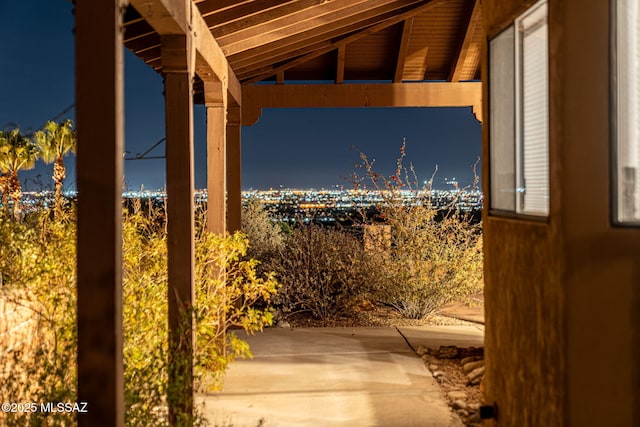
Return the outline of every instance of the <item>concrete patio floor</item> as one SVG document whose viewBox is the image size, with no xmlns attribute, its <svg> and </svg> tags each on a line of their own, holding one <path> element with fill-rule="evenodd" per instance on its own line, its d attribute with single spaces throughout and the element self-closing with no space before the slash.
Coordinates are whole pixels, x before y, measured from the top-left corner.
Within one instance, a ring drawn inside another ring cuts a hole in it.
<svg viewBox="0 0 640 427">
<path fill-rule="evenodd" d="M 273 328 L 254 336 L 240 335 L 249 342 L 254 356 L 252 360 L 240 360 L 232 363 L 227 373 L 222 392 L 199 396 L 199 401 L 204 403 L 204 414 L 213 426 L 254 427 L 260 425 L 265 427 L 306 426 L 322 427 L 326 426 L 447 427 L 463 426 L 449 409 L 437 383 L 407 342 L 415 349 L 420 345 L 436 348 L 442 345 L 481 346 L 483 342 L 482 328 L 471 326 L 426 326 L 422 327 L 340 328 Z"/>
</svg>

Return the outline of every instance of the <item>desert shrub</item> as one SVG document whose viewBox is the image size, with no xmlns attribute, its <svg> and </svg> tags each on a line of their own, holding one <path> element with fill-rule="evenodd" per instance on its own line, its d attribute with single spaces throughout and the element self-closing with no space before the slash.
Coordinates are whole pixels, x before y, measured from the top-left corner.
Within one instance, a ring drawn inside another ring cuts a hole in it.
<svg viewBox="0 0 640 427">
<path fill-rule="evenodd" d="M 368 274 L 361 244 L 353 235 L 339 229 L 325 228 L 315 224 L 306 225 L 300 224 L 286 237 L 284 246 L 272 264 L 282 287 L 274 301 L 285 315 L 298 312 L 310 312 L 314 317 L 324 320 L 333 319 L 343 314 L 347 314 L 363 294 L 364 286 Z"/>
<path fill-rule="evenodd" d="M 284 235 L 281 225 L 272 218 L 272 214 L 259 199 L 249 199 L 243 208 L 242 213 L 242 231 L 247 237 L 249 241 L 249 247 L 247 251 L 247 256 L 253 259 L 259 260 L 258 271 L 266 273 L 271 271 L 271 263 L 284 246 Z"/>
<path fill-rule="evenodd" d="M 238 338 L 233 329 L 241 328 L 246 332 L 252 334 L 273 323 L 273 311 L 268 305 L 280 287 L 273 272 L 261 276 L 256 269 L 259 263 L 256 259 L 246 258 L 249 242 L 244 234 L 236 233 L 230 236 L 222 236 L 200 230 L 196 246 L 196 266 L 197 288 L 195 311 L 197 342 L 195 374 L 198 378 L 197 389 L 201 391 L 209 391 L 220 388 L 222 381 L 222 377 L 229 363 L 239 357 L 252 357 L 246 342 Z"/>
<path fill-rule="evenodd" d="M 431 314 L 444 305 L 455 300 L 467 301 L 482 289 L 482 247 L 481 224 L 474 224 L 467 215 L 457 209 L 455 200 L 443 212 L 431 204 L 431 187 L 418 188 L 418 181 L 412 166 L 406 167 L 403 163 L 406 148 L 403 142 L 395 173 L 387 177 L 375 171 L 372 163 L 361 153 L 361 168 L 365 171 L 364 176 L 354 176 L 354 184 L 359 185 L 366 178 L 380 194 L 382 201 L 378 207 L 380 215 L 391 229 L 389 250 L 381 252 L 369 252 L 370 262 L 376 265 L 375 269 L 379 272 L 369 284 L 373 297 L 392 307 L 405 317 L 422 318 Z M 407 191 L 412 193 L 411 201 L 405 196 Z"/>
<path fill-rule="evenodd" d="M 133 208 L 133 213 L 125 214 L 123 234 L 124 274 L 123 291 L 126 304 L 123 309 L 125 337 L 125 365 L 127 426 L 163 425 L 167 424 L 166 399 L 179 398 L 180 388 L 168 388 L 168 354 L 167 296 L 167 261 L 166 230 L 156 218 L 157 212 L 151 209 L 146 212 Z M 239 233 L 229 236 L 220 236 L 204 231 L 204 215 L 197 224 L 195 275 L 196 298 L 192 310 L 196 335 L 194 362 L 195 385 L 196 391 L 209 391 L 219 388 L 228 364 L 238 357 L 251 357 L 248 345 L 228 329 L 239 326 L 249 333 L 253 333 L 272 323 L 273 317 L 270 308 L 259 309 L 253 308 L 256 301 L 268 302 L 277 289 L 277 284 L 272 275 L 260 276 L 255 269 L 258 261 L 245 258 L 248 245 L 246 237 Z M 199 413 L 195 413 L 195 425 L 205 423 Z"/>
<path fill-rule="evenodd" d="M 0 307 L 3 311 L 0 332 L 5 343 L 12 343 L 0 350 L 0 399 L 4 402 L 72 402 L 76 400 L 76 321 L 75 222 L 72 214 L 58 215 L 53 220 L 47 211 L 29 215 L 22 223 L 11 218 L 0 218 L 1 256 L 0 273 L 4 279 L 4 286 L 0 288 Z M 123 349 L 125 369 L 125 416 L 127 426 L 167 426 L 167 395 L 172 392 L 168 384 L 167 267 L 166 232 L 153 209 L 144 212 L 138 207 L 123 216 Z M 272 275 L 263 277 L 256 273 L 256 261 L 245 259 L 247 240 L 241 235 L 222 237 L 205 232 L 200 225 L 196 241 L 196 299 L 193 310 L 197 335 L 194 369 L 200 390 L 218 387 L 227 364 L 236 357 L 247 357 L 251 355 L 246 343 L 227 330 L 235 325 L 252 333 L 272 323 L 272 315 L 269 309 L 256 309 L 251 305 L 258 299 L 268 302 L 278 286 Z M 54 413 L 0 413 L 0 424 L 9 426 L 40 425 L 64 426 L 75 425 L 74 414 Z M 21 330 L 14 329 L 6 317 L 9 312 L 22 316 L 26 322 Z M 194 425 L 204 424 L 204 420 L 196 413 Z M 18 257 L 14 264 L 7 262 L 6 256 Z"/>
<path fill-rule="evenodd" d="M 139 209 L 133 209 L 131 213 L 125 212 L 123 223 L 123 347 L 125 386 L 125 418 L 127 426 L 165 425 L 167 382 L 168 325 L 166 315 L 168 309 L 167 298 L 167 251 L 164 230 L 155 226 L 153 210 L 146 213 Z"/>
<path fill-rule="evenodd" d="M 67 402 L 76 400 L 76 373 L 75 368 L 77 336 L 76 332 L 75 263 L 75 223 L 66 217 L 51 221 L 45 211 L 25 217 L 23 223 L 8 217 L 0 219 L 0 232 L 2 239 L 0 273 L 4 278 L 4 286 L 0 287 L 0 305 L 3 309 L 0 332 L 3 344 L 0 354 L 0 402 L 35 402 L 38 406 L 38 412 L 13 412 L 0 414 L 0 424 L 8 426 L 36 425 L 41 426 L 67 426 L 75 424 L 74 414 L 63 413 L 49 414 L 40 412 L 39 402 Z"/>
</svg>

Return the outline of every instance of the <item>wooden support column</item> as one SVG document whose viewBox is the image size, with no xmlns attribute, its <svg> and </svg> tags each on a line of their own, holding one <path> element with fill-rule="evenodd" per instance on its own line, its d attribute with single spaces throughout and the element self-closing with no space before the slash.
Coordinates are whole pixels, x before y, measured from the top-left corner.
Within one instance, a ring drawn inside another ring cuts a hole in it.
<svg viewBox="0 0 640 427">
<path fill-rule="evenodd" d="M 123 131 L 123 54 L 122 37 L 123 1 L 117 0 L 96 2 L 85 0 L 77 0 L 75 4 L 76 100 L 76 117 L 78 144 L 77 151 L 78 224 L 77 235 L 77 254 L 78 402 L 87 402 L 87 413 L 78 414 L 78 426 L 124 426 L 123 364 L 122 359 L 122 266 L 121 214 Z"/>
<path fill-rule="evenodd" d="M 241 180 L 241 108 L 238 106 L 229 106 L 227 109 L 227 153 L 226 157 L 227 167 L 227 191 L 228 195 L 227 208 L 228 212 L 227 225 L 227 230 L 230 234 L 241 230 L 242 201 L 241 196 L 242 187 Z"/>
<path fill-rule="evenodd" d="M 173 392 L 168 395 L 170 425 L 191 425 L 193 410 L 193 322 L 191 310 L 194 297 L 194 176 L 193 149 L 193 109 L 192 96 L 194 57 L 191 38 L 187 35 L 162 35 L 162 64 L 165 88 L 166 139 L 167 218 L 168 239 L 169 333 L 169 387 Z"/>
<path fill-rule="evenodd" d="M 226 230 L 226 129 L 226 91 L 220 82 L 204 82 L 204 93 L 207 116 L 207 188 L 208 196 L 207 219 L 207 230 L 217 234 L 224 234 Z"/>
</svg>

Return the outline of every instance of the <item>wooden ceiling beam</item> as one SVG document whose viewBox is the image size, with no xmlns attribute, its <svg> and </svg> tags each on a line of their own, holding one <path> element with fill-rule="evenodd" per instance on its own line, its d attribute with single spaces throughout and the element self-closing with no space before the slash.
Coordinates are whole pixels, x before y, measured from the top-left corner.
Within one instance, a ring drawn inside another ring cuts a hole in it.
<svg viewBox="0 0 640 427">
<path fill-rule="evenodd" d="M 337 84 L 342 84 L 344 80 L 345 65 L 346 51 L 346 45 L 338 48 L 337 51 L 336 77 L 335 82 Z"/>
<path fill-rule="evenodd" d="M 334 43 L 330 46 L 326 48 L 316 50 L 316 51 L 277 67 L 271 72 L 259 75 L 250 79 L 243 83 L 254 83 L 272 76 L 279 71 L 283 71 L 294 67 L 347 44 L 360 39 L 369 35 L 387 28 L 417 15 L 425 12 L 441 4 L 445 3 L 446 0 L 429 0 L 407 12 L 403 13 L 372 26 L 362 31 L 342 39 Z"/>
<path fill-rule="evenodd" d="M 307 39 L 326 32 L 338 27 L 347 25 L 355 20 L 361 21 L 366 19 L 421 2 L 420 0 L 333 0 L 291 15 L 284 17 L 225 36 L 217 38 L 223 50 L 228 56 L 273 43 L 291 44 L 293 42 Z"/>
<path fill-rule="evenodd" d="M 240 83 L 230 67 L 225 56 L 220 47 L 210 32 L 204 20 L 197 9 L 193 10 L 186 7 L 191 3 L 173 0 L 131 0 L 131 4 L 159 35 L 176 35 L 191 34 L 196 52 L 196 71 L 202 80 L 213 79 L 222 82 L 232 99 L 232 103 L 239 106 L 241 102 L 241 88 Z"/>
<path fill-rule="evenodd" d="M 293 60 L 297 58 L 314 52 L 323 48 L 329 48 L 329 51 L 337 48 L 333 47 L 337 41 L 367 29 L 381 22 L 411 10 L 411 6 L 397 11 L 387 12 L 386 14 L 370 18 L 364 21 L 359 21 L 344 27 L 333 29 L 333 31 L 287 45 L 275 48 L 271 48 L 271 46 L 262 46 L 259 48 L 228 57 L 231 64 L 236 73 L 242 81 L 248 73 L 251 78 L 259 74 L 254 71 L 269 64 L 271 65 Z"/>
<path fill-rule="evenodd" d="M 409 42 L 411 34 L 413 28 L 413 24 L 414 18 L 412 17 L 405 20 L 403 26 L 403 31 L 401 40 L 398 52 L 398 56 L 393 81 L 394 83 L 398 83 L 402 81 L 405 63 L 408 50 Z"/>
<path fill-rule="evenodd" d="M 325 0 L 255 0 L 250 4 L 248 4 L 218 13 L 208 15 L 205 19 L 215 38 L 219 38 L 257 25 L 263 25 L 280 18 L 283 18 L 321 4 Z"/>
<path fill-rule="evenodd" d="M 127 44 L 132 41 L 147 37 L 153 34 L 156 34 L 152 27 L 149 25 L 150 24 L 142 19 L 141 20 L 134 22 L 124 24 L 124 43 Z"/>
<path fill-rule="evenodd" d="M 198 14 L 193 23 L 194 32 L 198 36 L 195 38 L 196 52 L 196 72 L 201 79 L 215 78 L 223 83 L 232 99 L 228 104 L 238 106 L 241 102 L 242 91 L 240 83 L 217 42 L 210 32 L 203 18 Z"/>
<path fill-rule="evenodd" d="M 140 15 L 144 17 L 146 22 L 160 35 L 183 35 L 189 33 L 189 23 L 187 6 L 186 2 L 180 2 L 169 0 L 131 0 L 130 3 Z"/>
<path fill-rule="evenodd" d="M 261 108 L 326 108 L 391 107 L 472 107 L 477 119 L 481 121 L 482 91 L 482 84 L 478 82 L 453 83 L 447 82 L 430 82 L 405 84 L 398 83 L 384 84 L 342 84 L 276 85 L 259 85 L 245 86 L 243 92 L 242 113 L 243 125 L 252 125 L 258 119 Z"/>
<path fill-rule="evenodd" d="M 126 47 L 137 55 L 148 50 L 152 48 L 160 47 L 160 37 L 154 30 L 154 32 L 143 37 L 135 39 L 125 43 Z"/>
<path fill-rule="evenodd" d="M 271 54 L 260 55 L 253 61 L 243 61 L 237 62 L 230 58 L 230 63 L 234 69 L 239 79 L 241 75 L 245 75 L 255 73 L 250 76 L 257 75 L 256 70 L 263 68 L 270 65 L 276 64 L 296 58 L 314 51 L 331 45 L 330 41 L 321 42 L 303 46 L 293 52 L 288 50 L 282 53 L 279 51 L 270 52 Z"/>
<path fill-rule="evenodd" d="M 321 47 L 330 47 L 336 40 L 368 28 L 382 21 L 396 16 L 398 12 L 403 13 L 411 8 L 404 8 L 399 11 L 391 11 L 381 15 L 376 15 L 364 20 L 351 20 L 344 23 L 344 25 L 338 25 L 330 27 L 328 32 L 324 32 L 314 35 L 307 34 L 302 38 L 289 39 L 285 41 L 261 46 L 257 48 L 234 55 L 228 56 L 230 62 L 236 70 L 258 64 L 256 68 L 265 62 L 274 63 L 293 59 L 301 55 L 310 53 Z"/>
<path fill-rule="evenodd" d="M 473 6 L 469 14 L 463 35 L 462 36 L 459 45 L 449 76 L 448 80 L 452 82 L 456 82 L 460 81 L 465 63 L 470 52 L 470 48 L 477 25 L 481 25 L 481 9 L 480 0 L 473 0 Z"/>
<path fill-rule="evenodd" d="M 215 13 L 231 9 L 246 4 L 254 2 L 256 0 L 195 0 L 195 3 L 203 17 L 206 17 L 213 13 Z"/>
</svg>

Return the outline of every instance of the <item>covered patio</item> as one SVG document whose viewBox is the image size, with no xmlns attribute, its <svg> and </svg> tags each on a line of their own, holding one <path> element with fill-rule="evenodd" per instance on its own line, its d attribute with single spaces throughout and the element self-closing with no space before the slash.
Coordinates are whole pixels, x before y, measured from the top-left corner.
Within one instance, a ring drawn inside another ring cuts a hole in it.
<svg viewBox="0 0 640 427">
<path fill-rule="evenodd" d="M 535 1 L 441 0 L 113 0 L 96 2 L 75 0 L 78 227 L 78 400 L 89 402 L 91 411 L 78 417 L 79 426 L 123 426 L 121 197 L 123 162 L 123 45 L 164 76 L 168 208 L 169 322 L 175 346 L 188 358 L 192 353 L 192 331 L 177 336 L 182 310 L 192 304 L 194 289 L 194 204 L 193 103 L 205 103 L 207 117 L 208 229 L 218 234 L 240 229 L 241 189 L 241 126 L 255 123 L 264 107 L 471 107 L 480 121 L 487 117 L 483 131 L 483 184 L 485 196 L 485 299 L 487 310 L 486 349 L 486 403 L 495 407 L 496 425 L 636 425 L 640 420 L 640 287 L 638 227 L 619 227 L 611 218 L 612 182 L 610 140 L 612 109 L 609 104 L 611 47 L 608 43 L 612 10 L 605 1 L 588 7 L 577 0 L 541 2 L 540 22 L 548 27 L 548 44 L 543 44 L 548 76 L 546 111 L 548 159 L 547 181 L 554 184 L 544 198 L 545 215 L 528 216 L 502 209 L 493 171 L 503 171 L 493 155 L 521 136 L 507 124 L 517 116 L 512 110 L 497 108 L 513 96 L 513 90 L 491 76 L 508 76 L 510 50 L 503 32 L 517 24 L 526 27 L 528 10 L 538 8 Z M 193 393 L 188 390 L 170 415 L 193 407 Z M 585 187 L 592 189 L 593 205 L 578 195 Z M 193 377 L 188 366 L 175 375 Z"/>
<path fill-rule="evenodd" d="M 165 87 L 169 256 L 169 323 L 175 337 L 182 308 L 190 306 L 194 290 L 193 103 L 205 103 L 207 116 L 208 230 L 217 233 L 232 232 L 240 228 L 241 190 L 241 126 L 256 123 L 263 107 L 428 107 L 451 106 L 471 107 L 478 118 L 481 114 L 481 86 L 478 80 L 482 31 L 479 1 L 372 0 L 354 1 L 194 1 L 142 0 L 93 3 L 79 0 L 76 4 L 76 78 L 77 98 L 79 223 L 78 252 L 79 399 L 92 402 L 92 412 L 79 420 L 81 425 L 119 425 L 123 424 L 121 314 L 120 193 L 122 186 L 123 117 L 123 44 L 164 76 Z M 191 354 L 192 340 L 180 340 L 184 355 Z M 183 409 L 193 406 L 193 397 L 185 393 Z"/>
</svg>

